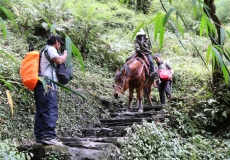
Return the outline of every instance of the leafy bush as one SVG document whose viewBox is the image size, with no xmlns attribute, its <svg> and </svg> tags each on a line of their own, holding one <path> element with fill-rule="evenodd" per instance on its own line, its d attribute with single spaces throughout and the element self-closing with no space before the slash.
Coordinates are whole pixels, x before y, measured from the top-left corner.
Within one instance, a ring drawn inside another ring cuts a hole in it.
<svg viewBox="0 0 230 160">
<path fill-rule="evenodd" d="M 216 159 L 226 159 L 230 158 L 230 142 L 226 140 L 227 141 L 220 141 L 217 139 L 208 139 L 203 137 L 199 135 L 194 135 L 193 137 L 186 139 L 181 137 L 180 135 L 173 132 L 168 128 L 163 125 L 158 125 L 154 123 L 156 122 L 150 123 L 144 122 L 143 125 L 135 125 L 131 128 L 127 129 L 128 134 L 126 138 L 119 140 L 122 146 L 122 150 L 123 156 L 121 159 L 131 160 L 136 159 L 148 160 L 149 159 L 153 160 L 156 159 Z"/>
<path fill-rule="evenodd" d="M 5 140 L 0 142 L 0 159 L 7 159 L 11 160 L 9 159 L 16 160 L 30 160 L 33 155 L 34 154 L 30 153 L 19 152 L 17 148 L 17 145 L 13 143 L 10 141 Z"/>
</svg>

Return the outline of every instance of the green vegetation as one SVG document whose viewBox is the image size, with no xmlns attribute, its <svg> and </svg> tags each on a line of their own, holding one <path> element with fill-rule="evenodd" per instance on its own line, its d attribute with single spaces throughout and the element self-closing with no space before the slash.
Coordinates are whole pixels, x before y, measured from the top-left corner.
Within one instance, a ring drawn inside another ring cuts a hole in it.
<svg viewBox="0 0 230 160">
<path fill-rule="evenodd" d="M 33 121 L 35 109 L 33 94 L 22 85 L 18 74 L 21 60 L 28 51 L 28 45 L 30 41 L 38 51 L 42 49 L 51 30 L 55 31 L 64 38 L 68 35 L 72 42 L 81 53 L 83 62 L 73 58 L 74 70 L 74 78 L 67 86 L 76 91 L 83 94 L 88 98 L 86 101 L 76 95 L 60 90 L 59 95 L 59 118 L 57 126 L 57 132 L 59 136 L 73 137 L 81 134 L 79 129 L 97 122 L 98 118 L 107 116 L 108 109 L 101 104 L 100 100 L 102 96 L 112 102 L 114 101 L 112 87 L 115 70 L 120 68 L 125 62 L 126 57 L 133 54 L 132 38 L 138 27 L 143 27 L 148 30 L 152 46 L 153 54 L 161 50 L 163 58 L 171 64 L 174 70 L 173 93 L 173 100 L 164 110 L 166 117 L 165 123 L 161 125 L 145 122 L 142 126 L 134 125 L 132 129 L 128 129 L 129 137 L 121 141 L 122 147 L 123 159 L 226 159 L 230 159 L 230 122 L 230 93 L 229 85 L 222 80 L 218 88 L 213 87 L 212 71 L 214 57 L 220 61 L 221 70 L 225 63 L 226 67 L 223 71 L 225 80 L 229 82 L 230 56 L 230 44 L 229 40 L 230 34 L 229 6 L 230 0 L 220 0 L 216 2 L 217 15 L 222 22 L 226 30 L 223 52 L 215 45 L 218 51 L 210 47 L 211 42 L 208 31 L 203 30 L 203 37 L 200 36 L 201 27 L 206 26 L 214 30 L 213 25 L 201 19 L 207 18 L 202 12 L 199 3 L 194 4 L 199 8 L 193 9 L 194 5 L 189 1 L 176 0 L 164 2 L 162 7 L 160 0 L 136 1 L 129 0 L 125 1 L 101 0 L 51 0 L 2 0 L 0 4 L 0 62 L 0 159 L 5 158 L 26 159 L 29 155 L 25 153 L 19 153 L 15 147 L 20 144 L 33 144 Z M 155 104 L 160 103 L 157 90 L 153 89 L 153 96 Z M 14 106 L 10 105 L 6 92 L 8 89 Z M 125 95 L 121 100 L 126 106 L 129 98 Z M 164 13 L 163 5 L 169 13 Z M 85 72 L 81 70 L 84 62 Z M 176 11 L 180 11 L 181 19 Z M 167 21 L 162 18 L 168 17 Z M 175 24 L 175 28 L 170 27 Z M 175 9 L 170 11 L 171 7 Z"/>
<path fill-rule="evenodd" d="M 199 159 L 228 159 L 230 152 L 229 148 L 230 146 L 230 142 L 225 141 L 221 141 L 215 138 L 210 138 L 208 139 L 200 135 L 195 135 L 186 139 L 175 133 L 170 130 L 167 126 L 161 125 L 157 125 L 154 123 L 148 123 L 144 122 L 141 126 L 137 125 L 133 125 L 132 129 L 128 129 L 128 136 L 121 140 L 125 160 L 142 159 L 190 159 L 194 160 Z"/>
</svg>

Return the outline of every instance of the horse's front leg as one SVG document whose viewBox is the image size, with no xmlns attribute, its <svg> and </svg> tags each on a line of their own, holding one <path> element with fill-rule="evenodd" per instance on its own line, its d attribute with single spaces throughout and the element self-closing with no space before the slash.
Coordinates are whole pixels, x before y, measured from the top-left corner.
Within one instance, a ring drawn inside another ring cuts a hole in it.
<svg viewBox="0 0 230 160">
<path fill-rule="evenodd" d="M 129 88 L 129 109 L 132 109 L 132 105 L 133 93 L 134 89 L 132 88 L 133 89 Z"/>
<path fill-rule="evenodd" d="M 143 106 L 142 102 L 143 96 L 143 87 L 142 87 L 138 89 L 137 90 L 137 100 L 139 108 L 138 112 L 141 112 L 142 114 L 143 110 Z"/>
</svg>

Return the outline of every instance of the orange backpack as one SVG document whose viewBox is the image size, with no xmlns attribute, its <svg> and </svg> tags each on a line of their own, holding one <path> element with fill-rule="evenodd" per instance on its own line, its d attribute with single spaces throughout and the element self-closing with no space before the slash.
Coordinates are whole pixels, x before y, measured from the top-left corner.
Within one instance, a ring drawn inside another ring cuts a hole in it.
<svg viewBox="0 0 230 160">
<path fill-rule="evenodd" d="M 21 64 L 20 71 L 20 75 L 22 82 L 26 87 L 32 91 L 33 91 L 36 86 L 36 85 L 38 81 L 39 67 L 40 55 L 39 51 L 33 51 L 28 53 L 27 53 Z"/>
</svg>

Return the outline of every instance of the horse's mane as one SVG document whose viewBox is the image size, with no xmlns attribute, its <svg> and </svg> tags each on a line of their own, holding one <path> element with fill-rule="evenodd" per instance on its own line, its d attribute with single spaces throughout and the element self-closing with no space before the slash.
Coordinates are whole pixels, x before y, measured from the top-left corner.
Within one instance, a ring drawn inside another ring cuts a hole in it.
<svg viewBox="0 0 230 160">
<path fill-rule="evenodd" d="M 120 70 L 121 74 L 125 69 L 126 73 L 125 71 L 126 75 L 124 76 L 128 77 L 129 75 L 130 77 L 131 71 L 128 65 L 127 64 L 126 62 L 125 64 Z"/>
</svg>

